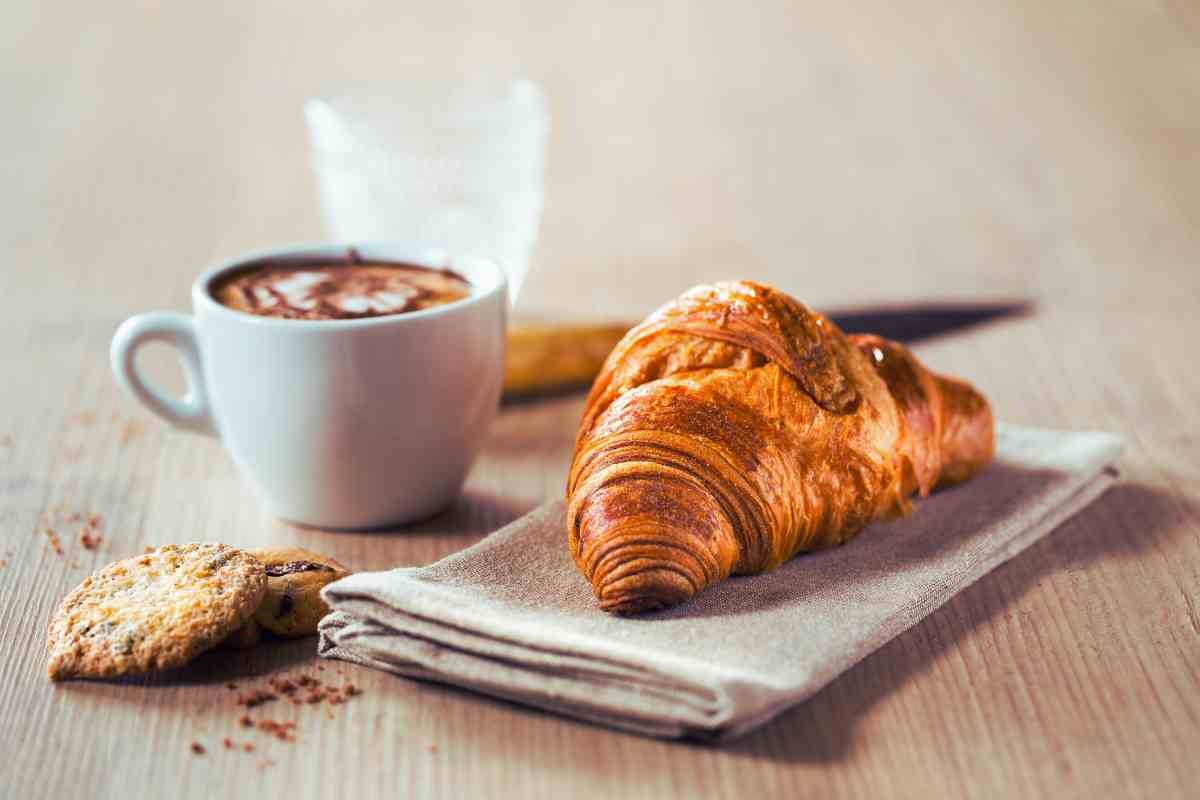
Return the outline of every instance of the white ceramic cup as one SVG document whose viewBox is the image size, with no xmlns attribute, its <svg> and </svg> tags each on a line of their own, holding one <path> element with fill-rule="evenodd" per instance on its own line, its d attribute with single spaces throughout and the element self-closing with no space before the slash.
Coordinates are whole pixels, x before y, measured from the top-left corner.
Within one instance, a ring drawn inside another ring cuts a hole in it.
<svg viewBox="0 0 1200 800">
<path fill-rule="evenodd" d="M 178 427 L 219 437 L 270 512 L 287 520 L 318 527 L 369 529 L 429 517 L 454 500 L 497 408 L 502 386 L 507 301 L 505 277 L 499 266 L 478 258 L 451 258 L 437 250 L 385 244 L 352 245 L 362 258 L 452 269 L 473 284 L 466 299 L 413 312 L 353 320 L 290 320 L 257 316 L 223 307 L 211 294 L 212 282 L 224 273 L 268 261 L 334 261 L 346 259 L 347 245 L 320 244 L 285 247 L 252 253 L 209 269 L 198 277 L 192 287 L 193 315 L 152 311 L 124 321 L 111 341 L 111 364 L 118 382 L 152 411 Z M 176 399 L 147 383 L 135 361 L 139 347 L 154 340 L 174 344 L 182 358 L 188 389 L 186 396 Z"/>
</svg>

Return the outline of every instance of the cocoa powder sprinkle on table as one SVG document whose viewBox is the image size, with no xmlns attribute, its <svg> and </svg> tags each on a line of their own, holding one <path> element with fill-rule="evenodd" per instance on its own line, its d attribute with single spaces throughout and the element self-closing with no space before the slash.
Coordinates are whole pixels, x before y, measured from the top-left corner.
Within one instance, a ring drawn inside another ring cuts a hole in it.
<svg viewBox="0 0 1200 800">
<path fill-rule="evenodd" d="M 194 741 L 190 744 L 191 753 L 198 755 L 203 755 L 207 752 L 203 745 L 198 742 Z"/>
</svg>

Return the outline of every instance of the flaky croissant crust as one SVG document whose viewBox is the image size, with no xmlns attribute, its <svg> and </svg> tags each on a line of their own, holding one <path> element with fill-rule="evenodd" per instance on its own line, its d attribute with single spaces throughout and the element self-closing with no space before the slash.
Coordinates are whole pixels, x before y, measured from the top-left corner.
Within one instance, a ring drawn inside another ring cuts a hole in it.
<svg viewBox="0 0 1200 800">
<path fill-rule="evenodd" d="M 697 287 L 660 309 L 628 333 L 614 349 L 593 386 L 579 430 L 567 487 L 569 544 L 574 558 L 605 610 L 626 614 L 676 604 L 732 574 L 751 574 L 775 568 L 799 552 L 833 546 L 853 536 L 875 518 L 908 512 L 911 493 L 927 494 L 936 486 L 966 479 L 992 459 L 993 417 L 985 399 L 968 384 L 929 372 L 903 346 L 874 336 L 847 336 L 826 318 L 771 287 L 739 280 Z"/>
</svg>

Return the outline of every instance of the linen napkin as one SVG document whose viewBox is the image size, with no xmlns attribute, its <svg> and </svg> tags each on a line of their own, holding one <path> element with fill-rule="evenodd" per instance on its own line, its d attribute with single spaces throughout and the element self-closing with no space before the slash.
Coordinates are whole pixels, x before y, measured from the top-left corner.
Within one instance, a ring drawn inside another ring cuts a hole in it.
<svg viewBox="0 0 1200 800">
<path fill-rule="evenodd" d="M 728 579 L 679 607 L 634 618 L 615 617 L 602 612 L 567 550 L 563 502 L 548 503 L 463 551 L 429 566 L 353 575 L 327 586 L 324 595 L 334 610 L 321 624 L 320 653 L 413 677 L 443 682 L 574 717 L 654 736 L 731 737 L 744 733 L 811 695 L 867 655 L 932 612 L 984 574 L 1028 547 L 1099 496 L 1117 477 L 1112 464 L 1123 444 L 1116 435 L 999 427 L 996 462 L 971 481 L 918 502 L 911 517 L 874 524 L 843 547 L 797 557 L 772 573 Z"/>
</svg>

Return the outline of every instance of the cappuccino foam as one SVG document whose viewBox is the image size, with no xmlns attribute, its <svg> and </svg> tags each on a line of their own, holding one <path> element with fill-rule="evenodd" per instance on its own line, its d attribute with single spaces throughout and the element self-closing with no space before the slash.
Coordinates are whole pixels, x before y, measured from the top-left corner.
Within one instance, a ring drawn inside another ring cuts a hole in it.
<svg viewBox="0 0 1200 800">
<path fill-rule="evenodd" d="M 361 260 L 351 253 L 351 259 L 341 262 L 273 261 L 235 271 L 219 279 L 212 288 L 212 294 L 224 306 L 248 313 L 273 318 L 311 320 L 358 319 L 406 313 L 456 301 L 470 295 L 471 285 L 455 272 L 390 262 Z"/>
</svg>

